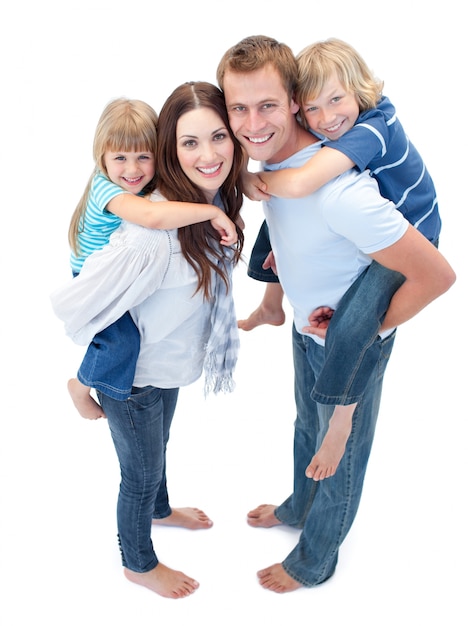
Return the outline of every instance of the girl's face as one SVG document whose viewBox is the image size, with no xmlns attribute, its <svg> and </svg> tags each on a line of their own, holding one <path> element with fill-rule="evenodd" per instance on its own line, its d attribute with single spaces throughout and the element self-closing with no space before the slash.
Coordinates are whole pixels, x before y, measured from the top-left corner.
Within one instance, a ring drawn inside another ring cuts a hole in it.
<svg viewBox="0 0 468 626">
<path fill-rule="evenodd" d="M 116 152 L 106 151 L 104 155 L 104 163 L 110 180 L 124 189 L 134 194 L 140 193 L 146 185 L 150 183 L 154 176 L 155 172 L 155 160 L 153 152 Z"/>
<path fill-rule="evenodd" d="M 307 100 L 302 107 L 302 112 L 306 119 L 311 130 L 331 140 L 336 140 L 353 127 L 359 115 L 359 105 L 354 93 L 346 91 L 336 76 L 332 75 L 326 82 L 318 97 L 314 100 Z"/>
<path fill-rule="evenodd" d="M 176 130 L 177 155 L 181 168 L 189 179 L 198 187 L 204 191 L 208 201 L 211 202 L 219 189 L 226 179 L 232 167 L 234 152 L 234 144 L 223 121 L 215 111 L 205 107 L 184 113 L 178 120 Z"/>
</svg>

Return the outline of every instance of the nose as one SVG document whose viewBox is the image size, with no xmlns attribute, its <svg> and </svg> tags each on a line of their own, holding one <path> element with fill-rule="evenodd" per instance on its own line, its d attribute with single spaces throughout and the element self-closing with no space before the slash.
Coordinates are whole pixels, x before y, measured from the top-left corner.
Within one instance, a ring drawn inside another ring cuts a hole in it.
<svg viewBox="0 0 468 626">
<path fill-rule="evenodd" d="M 210 140 L 209 142 L 205 142 L 201 145 L 200 150 L 200 156 L 203 161 L 207 163 L 211 163 L 215 158 L 216 152 L 214 144 Z"/>
<path fill-rule="evenodd" d="M 327 109 L 322 109 L 321 114 L 321 119 L 320 117 L 321 125 L 324 127 L 329 126 L 336 120 L 336 116 L 334 112 L 334 111 Z"/>
<path fill-rule="evenodd" d="M 264 127 L 264 121 L 262 115 L 255 109 L 253 108 L 248 111 L 245 125 L 247 129 L 253 133 L 257 132 Z"/>
</svg>

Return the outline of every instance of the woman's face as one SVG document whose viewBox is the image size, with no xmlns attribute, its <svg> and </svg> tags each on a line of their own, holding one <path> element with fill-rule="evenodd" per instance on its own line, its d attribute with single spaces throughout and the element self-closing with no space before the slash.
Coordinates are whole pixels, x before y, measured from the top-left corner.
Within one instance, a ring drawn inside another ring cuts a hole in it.
<svg viewBox="0 0 468 626">
<path fill-rule="evenodd" d="M 186 112 L 179 118 L 176 129 L 177 151 L 177 156 L 182 169 L 189 179 L 198 187 L 204 191 L 208 201 L 211 202 L 219 189 L 226 179 L 232 167 L 234 151 L 234 144 L 224 123 L 215 111 L 205 107 Z"/>
</svg>

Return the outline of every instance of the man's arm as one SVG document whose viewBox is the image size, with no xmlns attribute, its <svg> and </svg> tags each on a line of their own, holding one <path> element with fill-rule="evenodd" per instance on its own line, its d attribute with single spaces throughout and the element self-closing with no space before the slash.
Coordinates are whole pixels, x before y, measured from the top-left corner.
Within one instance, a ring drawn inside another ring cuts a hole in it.
<svg viewBox="0 0 468 626">
<path fill-rule="evenodd" d="M 434 245 L 432 244 L 412 226 L 410 225 L 402 238 L 394 244 L 380 251 L 369 255 L 375 260 L 386 267 L 399 272 L 405 276 L 406 280 L 393 296 L 381 327 L 382 331 L 398 326 L 412 318 L 430 303 L 444 293 L 452 286 L 456 279 L 455 273 L 447 261 Z"/>
</svg>

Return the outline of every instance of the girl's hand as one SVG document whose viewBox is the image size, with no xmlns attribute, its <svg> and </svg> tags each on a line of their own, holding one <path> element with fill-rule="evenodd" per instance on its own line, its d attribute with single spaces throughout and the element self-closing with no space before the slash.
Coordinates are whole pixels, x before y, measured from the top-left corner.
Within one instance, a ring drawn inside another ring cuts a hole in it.
<svg viewBox="0 0 468 626">
<path fill-rule="evenodd" d="M 308 320 L 310 325 L 303 328 L 303 332 L 315 335 L 323 339 L 325 339 L 328 326 L 335 310 L 327 306 L 322 306 L 314 310 L 309 316 Z"/>
<path fill-rule="evenodd" d="M 221 245 L 230 246 L 238 242 L 238 238 L 237 231 L 235 226 L 233 222 L 220 209 L 218 216 L 214 218 L 210 221 L 213 227 L 218 233 L 220 236 L 220 241 Z"/>
<path fill-rule="evenodd" d="M 259 174 L 246 171 L 242 172 L 242 179 L 244 190 L 244 194 L 251 200 L 258 201 L 269 200 L 271 196 L 266 191 L 267 187 L 265 183 L 260 178 Z"/>
</svg>

